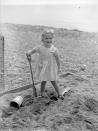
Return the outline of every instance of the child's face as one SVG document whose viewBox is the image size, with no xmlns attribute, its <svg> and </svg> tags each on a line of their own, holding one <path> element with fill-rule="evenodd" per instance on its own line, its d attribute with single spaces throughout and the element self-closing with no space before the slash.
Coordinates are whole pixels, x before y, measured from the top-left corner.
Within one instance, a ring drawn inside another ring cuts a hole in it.
<svg viewBox="0 0 98 131">
<path fill-rule="evenodd" d="M 48 46 L 51 45 L 53 38 L 53 34 L 47 33 L 48 34 L 44 34 L 42 37 L 42 42 L 46 45 L 44 46 Z"/>
</svg>

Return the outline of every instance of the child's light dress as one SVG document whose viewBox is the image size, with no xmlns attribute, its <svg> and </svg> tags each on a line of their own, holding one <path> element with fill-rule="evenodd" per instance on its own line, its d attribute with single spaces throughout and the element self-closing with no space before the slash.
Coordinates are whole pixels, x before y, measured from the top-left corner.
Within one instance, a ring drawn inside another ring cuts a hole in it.
<svg viewBox="0 0 98 131">
<path fill-rule="evenodd" d="M 50 48 L 48 48 L 42 45 L 42 46 L 37 47 L 36 49 L 38 53 L 38 57 L 35 70 L 35 78 L 39 80 L 40 82 L 43 81 L 53 81 L 57 80 L 57 68 L 58 70 L 56 60 L 54 55 L 52 54 L 57 53 L 58 53 L 58 49 L 53 45 L 52 44 Z"/>
</svg>

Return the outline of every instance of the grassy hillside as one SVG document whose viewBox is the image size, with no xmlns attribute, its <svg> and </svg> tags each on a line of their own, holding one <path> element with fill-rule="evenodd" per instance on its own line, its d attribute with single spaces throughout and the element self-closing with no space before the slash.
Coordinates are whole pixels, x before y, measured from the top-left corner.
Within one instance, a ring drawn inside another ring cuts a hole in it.
<svg viewBox="0 0 98 131">
<path fill-rule="evenodd" d="M 5 75 L 6 89 L 11 88 L 18 87 L 30 83 L 30 79 L 29 81 L 30 75 L 29 70 L 28 63 L 26 59 L 25 53 L 29 50 L 38 45 L 41 43 L 40 39 L 42 31 L 46 28 L 51 28 L 53 27 L 48 27 L 40 26 L 22 25 L 8 24 L 4 24 L 2 29 L 5 39 Z M 59 51 L 61 60 L 61 64 L 62 72 L 68 71 L 69 70 L 73 70 L 73 72 L 77 72 L 80 68 L 80 66 L 84 64 L 88 66 L 86 67 L 91 69 L 88 71 L 91 71 L 94 69 L 97 68 L 98 62 L 98 34 L 92 33 L 84 32 L 77 30 L 69 30 L 61 28 L 60 29 L 56 28 L 53 28 L 54 30 L 55 32 L 54 45 L 59 48 Z"/>
</svg>

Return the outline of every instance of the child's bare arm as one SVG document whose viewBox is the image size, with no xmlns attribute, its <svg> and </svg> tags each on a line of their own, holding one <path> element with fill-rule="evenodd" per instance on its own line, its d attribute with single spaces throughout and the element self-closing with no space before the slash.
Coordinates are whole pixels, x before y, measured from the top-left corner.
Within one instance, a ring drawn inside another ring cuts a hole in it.
<svg viewBox="0 0 98 131">
<path fill-rule="evenodd" d="M 29 56 L 37 52 L 38 52 L 39 48 L 37 47 L 32 50 L 27 52 L 26 54 Z"/>
<path fill-rule="evenodd" d="M 37 47 L 32 50 L 27 52 L 26 55 L 29 62 L 31 62 L 31 55 L 35 53 L 38 53 L 39 51 L 39 47 Z"/>
<path fill-rule="evenodd" d="M 59 56 L 57 50 L 55 53 L 54 51 L 54 56 L 58 67 L 58 71 L 60 71 L 60 61 Z"/>
</svg>

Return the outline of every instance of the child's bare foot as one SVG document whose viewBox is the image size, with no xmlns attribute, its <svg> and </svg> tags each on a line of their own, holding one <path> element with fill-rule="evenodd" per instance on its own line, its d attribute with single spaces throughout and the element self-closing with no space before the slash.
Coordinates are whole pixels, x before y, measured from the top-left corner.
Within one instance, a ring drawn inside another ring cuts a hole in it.
<svg viewBox="0 0 98 131">
<path fill-rule="evenodd" d="M 60 98 L 62 100 L 64 100 L 64 96 L 60 95 L 57 97 Z"/>
<path fill-rule="evenodd" d="M 39 96 L 36 98 L 42 98 L 44 96 Z"/>
<path fill-rule="evenodd" d="M 44 96 L 41 92 L 38 96 L 38 98 L 40 98 L 44 97 Z"/>
</svg>

